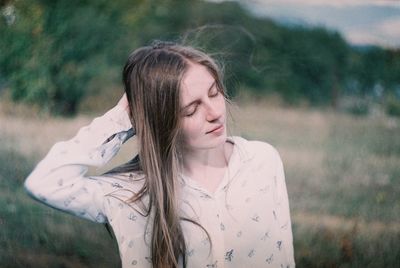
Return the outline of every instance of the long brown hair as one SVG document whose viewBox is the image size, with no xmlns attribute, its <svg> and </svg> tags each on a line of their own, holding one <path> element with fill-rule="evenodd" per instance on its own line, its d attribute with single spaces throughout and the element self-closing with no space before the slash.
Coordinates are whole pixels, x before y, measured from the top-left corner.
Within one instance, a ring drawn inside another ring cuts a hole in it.
<svg viewBox="0 0 400 268">
<path fill-rule="evenodd" d="M 179 205 L 177 201 L 177 186 L 180 167 L 180 149 L 179 145 L 180 127 L 180 91 L 182 78 L 191 64 L 200 64 L 206 67 L 215 80 L 217 87 L 224 96 L 226 96 L 223 84 L 221 69 L 213 59 L 205 53 L 192 47 L 158 41 L 149 46 L 139 48 L 130 54 L 123 71 L 123 81 L 130 108 L 130 117 L 138 139 L 139 154 L 128 163 L 114 169 L 109 173 L 143 172 L 145 176 L 145 182 L 141 190 L 128 201 L 133 202 L 140 201 L 145 195 L 149 195 L 149 204 L 146 216 L 153 215 L 151 245 L 151 256 L 153 267 L 177 267 L 181 256 L 183 265 L 186 266 L 186 246 L 180 222 L 184 220 L 191 222 L 199 226 L 208 234 L 204 228 L 194 221 L 179 215 Z"/>
</svg>

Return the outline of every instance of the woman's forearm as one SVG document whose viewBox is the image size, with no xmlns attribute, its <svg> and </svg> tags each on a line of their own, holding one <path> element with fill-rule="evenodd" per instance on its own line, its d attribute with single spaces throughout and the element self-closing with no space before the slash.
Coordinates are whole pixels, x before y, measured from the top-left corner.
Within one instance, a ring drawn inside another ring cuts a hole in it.
<svg viewBox="0 0 400 268">
<path fill-rule="evenodd" d="M 76 136 L 67 141 L 59 142 L 54 145 L 44 159 L 39 163 L 26 180 L 24 186 L 28 193 L 36 199 L 48 205 L 87 219 L 103 223 L 106 219 L 103 204 L 103 186 L 104 182 L 85 176 L 89 166 L 94 166 L 98 167 L 107 163 L 110 159 L 116 155 L 122 145 L 132 134 L 132 126 L 127 112 L 122 106 L 118 105 L 102 116 L 95 119 L 87 126 L 80 129 Z"/>
</svg>

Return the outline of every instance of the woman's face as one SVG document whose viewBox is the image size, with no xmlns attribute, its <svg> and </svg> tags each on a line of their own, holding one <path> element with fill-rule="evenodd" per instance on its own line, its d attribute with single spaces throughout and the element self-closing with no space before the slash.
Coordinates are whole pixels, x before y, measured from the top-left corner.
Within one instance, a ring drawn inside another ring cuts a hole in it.
<svg viewBox="0 0 400 268">
<path fill-rule="evenodd" d="M 213 77 L 204 65 L 196 64 L 190 64 L 189 68 L 182 79 L 180 96 L 181 100 L 182 132 L 185 146 L 187 150 L 200 149 L 209 149 L 214 148 L 226 142 L 226 109 L 224 96 L 219 91 Z"/>
</svg>

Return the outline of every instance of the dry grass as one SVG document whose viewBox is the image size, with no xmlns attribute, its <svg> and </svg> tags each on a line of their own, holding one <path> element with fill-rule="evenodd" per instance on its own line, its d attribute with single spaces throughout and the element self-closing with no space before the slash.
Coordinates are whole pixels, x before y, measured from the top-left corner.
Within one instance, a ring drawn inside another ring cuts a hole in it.
<svg viewBox="0 0 400 268">
<path fill-rule="evenodd" d="M 295 239 L 296 259 L 299 267 L 333 267 L 372 266 L 396 267 L 400 258 L 400 248 L 398 244 L 400 236 L 400 148 L 400 120 L 383 116 L 367 117 L 355 117 L 330 111 L 284 108 L 264 102 L 244 103 L 232 108 L 232 114 L 235 119 L 231 124 L 231 134 L 266 141 L 274 145 L 280 153 L 284 162 L 288 189 L 290 198 Z M 0 226 L 5 230 L 12 227 L 11 223 L 22 221 L 32 225 L 31 229 L 42 228 L 44 215 L 49 217 L 39 234 L 18 234 L 34 238 L 22 245 L 10 240 L 15 239 L 14 231 L 2 234 L 0 244 L 13 246 L 22 256 L 33 247 L 39 247 L 36 263 L 41 264 L 55 262 L 53 257 L 71 251 L 59 245 L 48 246 L 59 235 L 65 243 L 72 244 L 80 227 L 90 233 L 103 234 L 101 228 L 95 229 L 90 225 L 46 208 L 40 207 L 26 196 L 21 189 L 21 182 L 36 162 L 41 159 L 55 142 L 70 138 L 84 125 L 88 124 L 93 116 L 83 115 L 73 118 L 52 118 L 45 115 L 27 116 L 23 110 L 12 113 L 3 107 L 0 111 L 0 160 L 5 159 L 0 166 L 0 180 L 6 178 L 5 173 L 19 169 L 16 183 L 10 180 L 3 182 L 9 185 L 1 190 L 0 211 L 9 217 L 0 215 Z M 88 235 L 78 241 L 86 243 L 79 252 L 73 251 L 68 264 L 58 259 L 58 264 L 68 267 L 78 267 L 97 266 L 96 261 L 88 256 L 97 255 L 93 253 L 94 243 L 104 250 L 108 248 L 99 238 Z M 123 148 L 116 159 L 106 167 L 91 172 L 101 172 L 130 158 L 135 150 L 134 139 Z M 16 219 L 18 211 L 27 211 L 29 218 Z M 5 163 L 19 162 L 23 166 L 4 167 Z M 41 241 L 37 236 L 44 237 L 45 242 L 37 244 L 36 240 Z M 36 255 L 28 254 L 26 259 L 34 259 Z M 16 267 L 23 267 L 16 262 Z M 76 254 L 83 255 L 77 259 Z M 382 261 L 376 260 L 377 255 Z"/>
</svg>

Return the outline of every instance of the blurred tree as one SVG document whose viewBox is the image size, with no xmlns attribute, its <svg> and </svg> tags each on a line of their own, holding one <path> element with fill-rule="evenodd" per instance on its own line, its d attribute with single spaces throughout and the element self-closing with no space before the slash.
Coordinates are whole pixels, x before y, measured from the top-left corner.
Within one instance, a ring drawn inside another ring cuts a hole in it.
<svg viewBox="0 0 400 268">
<path fill-rule="evenodd" d="M 84 95 L 89 81 L 107 67 L 107 57 L 111 52 L 121 31 L 120 20 L 114 9 L 104 8 L 106 1 L 82 1 L 74 0 L 68 1 L 30 0 L 13 2 L 16 14 L 16 21 L 11 25 L 1 22 L 0 31 L 5 38 L 1 38 L 0 45 L 2 52 L 0 57 L 1 67 L 1 73 L 8 78 L 14 100 L 24 100 L 39 103 L 52 112 L 58 114 L 75 114 L 79 102 Z"/>
<path fill-rule="evenodd" d="M 348 76 L 349 77 L 356 81 L 357 87 L 355 93 L 361 96 L 371 96 L 382 97 L 386 94 L 393 95 L 400 89 L 400 50 L 391 49 L 385 49 L 374 46 L 368 46 L 366 47 L 359 47 L 352 50 L 350 57 L 350 70 Z"/>
<path fill-rule="evenodd" d="M 361 56 L 356 64 L 357 64 L 354 69 L 358 80 L 360 83 L 360 90 L 363 95 L 368 94 L 371 92 L 376 82 L 382 82 L 383 76 L 384 71 L 385 73 L 385 51 L 382 49 L 377 47 L 373 47 L 366 50 Z"/>
<path fill-rule="evenodd" d="M 204 49 L 225 64 L 226 82 L 230 95 L 235 95 L 238 87 L 253 91 L 257 96 L 276 91 L 290 104 L 304 100 L 313 105 L 336 105 L 344 87 L 351 81 L 360 94 L 368 94 L 378 82 L 386 89 L 394 90 L 399 88 L 400 58 L 398 51 L 376 48 L 362 50 L 351 48 L 338 33 L 321 28 L 285 27 L 277 24 L 267 18 L 253 17 L 235 1 L 226 1 L 218 3 L 196 0 L 187 1 L 183 0 L 121 0 L 117 1 L 95 0 L 25 0 L 25 1 L 0 1 L 3 16 L 0 25 L 0 81 L 5 81 L 14 99 L 38 103 L 53 113 L 72 114 L 76 112 L 79 103 L 88 91 L 94 85 L 106 88 L 102 81 L 116 77 L 128 54 L 133 48 L 147 44 L 154 39 L 178 41 Z M 92 84 L 101 75 L 102 79 Z"/>
</svg>

